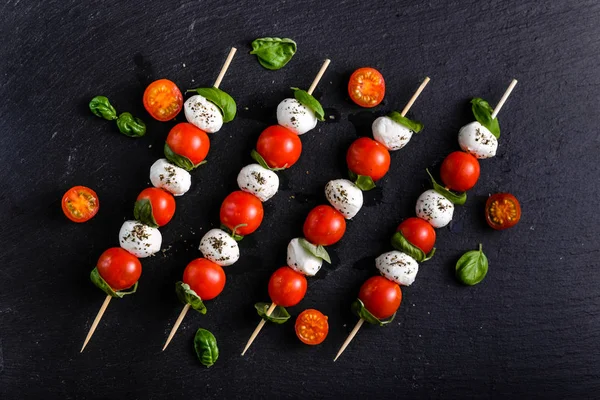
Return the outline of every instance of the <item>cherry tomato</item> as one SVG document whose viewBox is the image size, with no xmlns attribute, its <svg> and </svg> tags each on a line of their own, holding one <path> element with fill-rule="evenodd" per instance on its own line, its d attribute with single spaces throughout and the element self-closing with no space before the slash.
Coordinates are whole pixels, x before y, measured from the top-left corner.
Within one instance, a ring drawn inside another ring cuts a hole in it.
<svg viewBox="0 0 600 400">
<path fill-rule="evenodd" d="M 383 100 L 385 93 L 385 83 L 382 74 L 374 68 L 364 67 L 366 68 L 359 68 L 351 75 L 348 86 L 348 92 L 353 102 L 359 105 L 359 106 L 369 108 L 377 106 Z"/>
<path fill-rule="evenodd" d="M 62 204 L 62 209 L 66 217 L 70 219 L 71 221 L 79 223 L 86 222 L 96 215 L 99 209 L 99 202 L 97 194 L 91 189 L 84 186 L 74 186 L 64 194 L 61 202 Z"/>
<path fill-rule="evenodd" d="M 224 200 L 221 206 L 220 213 L 220 219 L 222 224 L 232 230 L 236 228 L 236 234 L 244 236 L 253 233 L 260 225 L 264 215 L 262 203 L 257 197 L 249 193 L 241 191 L 235 191 L 228 195 Z M 246 226 L 238 226 L 244 224 Z"/>
<path fill-rule="evenodd" d="M 358 175 L 370 176 L 375 181 L 380 179 L 388 172 L 390 165 L 390 155 L 388 150 L 378 142 L 372 139 L 365 137 L 361 137 L 352 143 L 348 150 L 346 158 L 349 169 L 353 172 Z"/>
<path fill-rule="evenodd" d="M 302 148 L 302 144 L 300 138 L 292 131 L 284 127 L 278 125 L 274 125 L 267 128 L 262 132 L 258 139 L 256 149 L 257 151 L 271 168 L 288 168 L 297 162 L 301 154 Z"/>
<path fill-rule="evenodd" d="M 307 289 L 307 281 L 304 275 L 297 272 L 286 266 L 284 266 L 276 270 L 272 275 L 269 281 L 268 288 L 269 295 L 272 301 L 276 304 L 283 307 L 290 307 L 299 303 L 303 298 Z"/>
<path fill-rule="evenodd" d="M 489 197 L 486 203 L 485 211 L 486 215 L 486 220 L 489 226 L 497 230 L 501 230 L 509 228 L 515 225 L 519 222 L 521 215 L 521 207 L 516 197 L 508 193 L 498 193 Z"/>
<path fill-rule="evenodd" d="M 179 123 L 172 128 L 168 134 L 166 142 L 173 152 L 181 156 L 185 156 L 195 165 L 203 161 L 206 157 L 209 151 L 210 145 L 210 141 L 208 135 L 204 131 L 189 123 Z"/>
<path fill-rule="evenodd" d="M 366 309 L 377 318 L 384 319 L 392 316 L 397 310 L 401 304 L 402 296 L 400 286 L 393 282 L 381 276 L 375 276 L 368 279 L 361 287 L 359 293 L 359 299 L 363 302 Z"/>
<path fill-rule="evenodd" d="M 137 201 L 145 199 L 149 200 L 152 207 L 152 213 L 156 223 L 160 226 L 166 225 L 172 218 L 175 212 L 176 204 L 173 195 L 161 189 L 152 187 L 153 188 L 146 188 L 137 196 Z"/>
<path fill-rule="evenodd" d="M 160 79 L 153 82 L 146 88 L 143 97 L 144 106 L 150 115 L 159 121 L 168 121 L 172 119 L 181 111 L 183 104 L 183 97 L 180 90 L 172 81 L 165 79 Z"/>
<path fill-rule="evenodd" d="M 313 244 L 326 246 L 331 245 L 339 241 L 344 235 L 346 227 L 346 223 L 342 214 L 329 205 L 321 205 L 312 209 L 307 216 L 303 228 L 303 232 L 306 239 Z"/>
<path fill-rule="evenodd" d="M 310 345 L 316 345 L 322 343 L 327 336 L 329 330 L 328 321 L 328 317 L 323 314 L 319 311 L 315 309 L 308 309 L 304 311 L 296 318 L 295 329 L 297 337 L 304 343 Z"/>
<path fill-rule="evenodd" d="M 423 219 L 415 217 L 411 217 L 402 222 L 398 227 L 397 231 L 402 233 L 408 242 L 422 250 L 426 255 L 433 249 L 436 238 L 436 232 L 432 225 Z"/>
<path fill-rule="evenodd" d="M 444 160 L 440 169 L 440 177 L 445 186 L 453 190 L 461 192 L 469 190 L 476 184 L 480 174 L 480 166 L 478 160 L 472 155 L 468 153 L 460 151 L 456 151 L 449 154 Z"/>
<path fill-rule="evenodd" d="M 142 267 L 139 259 L 120 247 L 114 247 L 106 250 L 100 257 L 97 263 L 97 269 L 99 274 L 113 290 L 117 291 L 129 288 L 135 284 L 139 280 L 142 271 Z"/>
<path fill-rule="evenodd" d="M 189 285 L 192 290 L 203 300 L 210 300 L 218 296 L 224 288 L 226 281 L 226 276 L 222 267 L 215 263 L 203 258 L 197 258 L 189 263 L 186 267 L 183 274 L 183 282 Z"/>
</svg>

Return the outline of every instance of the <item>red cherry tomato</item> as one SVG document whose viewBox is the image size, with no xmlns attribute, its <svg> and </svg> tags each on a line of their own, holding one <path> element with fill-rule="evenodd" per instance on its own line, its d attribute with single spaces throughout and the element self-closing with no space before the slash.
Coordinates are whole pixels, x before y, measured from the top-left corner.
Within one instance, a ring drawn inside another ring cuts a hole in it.
<svg viewBox="0 0 600 400">
<path fill-rule="evenodd" d="M 498 193 L 489 197 L 486 203 L 485 211 L 486 213 L 486 220 L 489 226 L 497 230 L 501 230 L 509 228 L 517 224 L 521 217 L 521 207 L 516 197 L 508 193 Z"/>
<path fill-rule="evenodd" d="M 433 249 L 436 238 L 436 232 L 432 225 L 420 218 L 415 217 L 411 217 L 402 222 L 398 227 L 397 231 L 402 233 L 402 234 L 412 245 L 417 247 L 427 254 Z"/>
<path fill-rule="evenodd" d="M 361 137 L 352 143 L 348 150 L 346 158 L 349 169 L 353 172 L 358 175 L 370 176 L 375 181 L 380 179 L 388 172 L 390 165 L 390 155 L 388 150 L 378 142 L 372 139 L 365 137 Z"/>
<path fill-rule="evenodd" d="M 222 267 L 204 258 L 197 258 L 189 263 L 184 270 L 183 278 L 183 282 L 189 285 L 192 290 L 203 300 L 210 300 L 218 296 L 223 291 L 226 281 L 226 276 Z"/>
<path fill-rule="evenodd" d="M 74 222 L 81 223 L 89 220 L 96 215 L 99 209 L 99 202 L 97 194 L 91 189 L 84 186 L 74 186 L 64 194 L 61 202 L 62 204 L 62 210 L 67 218 Z"/>
<path fill-rule="evenodd" d="M 392 316 L 397 310 L 401 304 L 402 296 L 400 286 L 393 282 L 381 276 L 375 276 L 368 279 L 361 287 L 359 293 L 359 299 L 363 302 L 366 309 L 377 318 L 384 319 Z"/>
<path fill-rule="evenodd" d="M 272 301 L 276 304 L 283 307 L 290 307 L 299 303 L 303 298 L 307 289 L 307 281 L 304 275 L 297 272 L 286 266 L 284 266 L 276 270 L 272 275 L 269 281 L 268 288 L 269 295 Z"/>
<path fill-rule="evenodd" d="M 149 200 L 152 207 L 152 213 L 156 223 L 160 226 L 166 225 L 172 218 L 175 212 L 176 206 L 174 197 L 169 193 L 161 189 L 152 187 L 145 189 L 137 196 L 137 201 L 145 199 Z"/>
<path fill-rule="evenodd" d="M 472 155 L 468 153 L 460 151 L 456 151 L 449 154 L 444 160 L 440 169 L 440 177 L 445 186 L 456 191 L 463 192 L 471 189 L 476 183 L 480 174 L 480 166 L 478 160 Z"/>
<path fill-rule="evenodd" d="M 288 168 L 297 162 L 301 154 L 302 148 L 302 144 L 300 138 L 292 131 L 284 127 L 278 125 L 274 125 L 267 128 L 262 132 L 258 139 L 256 149 L 257 151 L 271 168 Z"/>
<path fill-rule="evenodd" d="M 151 83 L 146 89 L 143 96 L 143 100 L 144 106 L 150 115 L 154 118 L 160 121 L 168 121 L 172 119 L 181 111 L 183 104 L 183 97 L 180 90 L 172 81 L 165 79 L 161 79 Z"/>
<path fill-rule="evenodd" d="M 306 239 L 313 244 L 326 246 L 331 245 L 339 241 L 344 235 L 346 227 L 346 223 L 342 214 L 329 205 L 321 205 L 312 209 L 307 216 L 303 228 L 303 232 Z"/>
<path fill-rule="evenodd" d="M 352 100 L 361 107 L 371 108 L 380 104 L 384 97 L 385 93 L 385 83 L 382 74 L 374 68 L 364 67 L 366 68 L 359 68 L 351 75 L 348 86 L 348 92 Z"/>
<path fill-rule="evenodd" d="M 179 123 L 171 129 L 167 137 L 166 142 L 173 152 L 181 156 L 187 157 L 194 165 L 198 164 L 204 160 L 209 152 L 210 142 L 208 135 L 204 131 L 189 123 Z"/>
<path fill-rule="evenodd" d="M 244 236 L 253 233 L 260 225 L 262 221 L 264 213 L 261 201 L 255 196 L 249 193 L 241 191 L 235 191 L 228 195 L 223 202 L 220 211 L 220 219 L 222 224 L 226 226 L 231 230 L 236 229 L 235 233 Z M 238 226 L 244 224 L 246 226 Z"/>
<path fill-rule="evenodd" d="M 139 259 L 120 247 L 113 247 L 105 251 L 100 257 L 97 263 L 97 269 L 99 274 L 113 290 L 118 291 L 132 287 L 139 279 L 142 271 L 142 267 Z"/>
<path fill-rule="evenodd" d="M 328 317 L 323 314 L 319 311 L 315 309 L 308 309 L 304 311 L 297 317 L 295 325 L 295 331 L 298 338 L 304 343 L 310 345 L 316 345 L 322 343 L 327 336 L 329 330 L 328 321 Z"/>
</svg>

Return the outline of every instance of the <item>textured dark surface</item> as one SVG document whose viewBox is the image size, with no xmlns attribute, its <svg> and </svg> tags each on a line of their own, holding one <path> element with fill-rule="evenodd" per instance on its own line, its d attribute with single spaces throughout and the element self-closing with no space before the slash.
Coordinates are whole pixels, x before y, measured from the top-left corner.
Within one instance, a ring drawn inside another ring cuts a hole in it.
<svg viewBox="0 0 600 400">
<path fill-rule="evenodd" d="M 277 3 L 172 2 L 152 1 L 9 1 L 0 6 L 0 158 L 2 162 L 0 285 L 0 398 L 160 398 L 347 397 L 597 397 L 600 389 L 600 299 L 598 185 L 600 74 L 600 5 L 595 1 L 549 2 L 409 2 Z M 183 88 L 211 85 L 231 45 L 240 49 L 221 87 L 237 99 L 240 116 L 213 136 L 209 162 L 194 173 L 192 190 L 177 202 L 177 216 L 163 231 L 165 253 L 143 261 L 144 270 L 138 294 L 112 303 L 85 353 L 78 352 L 104 296 L 87 278 L 102 250 L 118 244 L 117 233 L 124 218 L 131 218 L 134 199 L 148 183 L 148 171 L 173 123 L 153 122 L 141 106 L 141 94 L 149 81 L 166 76 Z M 323 187 L 329 179 L 344 176 L 346 147 L 359 135 L 370 135 L 369 125 L 378 113 L 401 108 L 426 74 L 433 79 L 410 113 L 427 126 L 406 148 L 392 154 L 392 168 L 377 190 L 367 194 L 367 206 L 348 226 L 346 238 L 331 250 L 335 262 L 310 281 L 306 300 L 290 310 L 295 317 L 304 308 L 318 308 L 329 316 L 330 335 L 322 346 L 306 347 L 295 338 L 292 324 L 266 327 L 245 358 L 238 355 L 258 320 L 252 304 L 268 300 L 266 285 L 271 272 L 284 263 L 287 240 L 300 234 L 304 217 L 313 205 L 324 202 Z M 468 100 L 477 95 L 495 104 L 513 76 L 520 81 L 500 115 L 502 134 L 497 158 L 483 161 L 481 178 L 465 206 L 457 209 L 452 227 L 438 231 L 437 257 L 423 266 L 414 285 L 404 290 L 404 301 L 392 327 L 363 329 L 338 363 L 331 359 L 357 319 L 348 311 L 361 283 L 375 272 L 373 258 L 389 248 L 388 239 L 399 221 L 413 214 L 414 200 L 427 185 L 425 167 L 437 168 L 445 155 L 457 148 L 457 129 L 472 120 Z M 208 315 L 189 314 L 167 352 L 159 351 L 180 307 L 173 289 L 188 261 L 197 256 L 200 235 L 218 224 L 219 203 L 235 186 L 235 179 L 262 129 L 275 121 L 275 107 L 292 86 L 307 87 L 326 56 L 333 61 L 316 93 L 333 119 L 302 137 L 304 152 L 298 164 L 281 174 L 283 190 L 268 204 L 262 228 L 241 243 L 242 259 L 226 270 L 228 281 L 223 295 L 208 303 Z M 345 89 L 350 72 L 364 65 L 376 66 L 385 76 L 388 90 L 385 102 L 374 111 L 363 111 L 349 102 Z M 483 223 L 482 208 L 488 193 L 510 190 L 520 199 L 525 213 L 518 227 L 495 233 Z M 148 123 L 148 135 L 136 141 L 119 134 L 112 124 L 90 115 L 86 103 L 96 94 L 108 95 L 117 109 L 141 116 Z M 248 52 L 250 40 L 263 36 L 294 37 L 300 51 L 282 71 L 265 71 Z M 101 198 L 101 211 L 91 222 L 79 225 L 66 221 L 60 210 L 60 196 L 75 183 L 93 187 Z M 486 281 L 470 289 L 457 284 L 452 271 L 458 256 L 482 242 L 491 264 Z M 217 335 L 222 356 L 208 371 L 198 363 L 192 348 L 193 333 L 202 326 Z"/>
</svg>

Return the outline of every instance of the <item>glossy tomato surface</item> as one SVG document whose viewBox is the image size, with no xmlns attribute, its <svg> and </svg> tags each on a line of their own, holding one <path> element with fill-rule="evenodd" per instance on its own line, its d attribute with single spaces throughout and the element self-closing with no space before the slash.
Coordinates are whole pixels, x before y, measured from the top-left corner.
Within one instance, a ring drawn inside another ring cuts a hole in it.
<svg viewBox="0 0 600 400">
<path fill-rule="evenodd" d="M 176 209 L 176 203 L 172 194 L 161 189 L 152 187 L 145 189 L 138 195 L 137 200 L 147 199 L 150 203 L 152 207 L 152 212 L 154 219 L 159 226 L 165 226 L 172 218 Z"/>
<path fill-rule="evenodd" d="M 427 254 L 433 249 L 436 239 L 436 232 L 432 225 L 423 219 L 415 217 L 411 217 L 402 222 L 398 227 L 397 231 L 402 233 L 402 234 L 412 245 L 417 247 Z"/>
<path fill-rule="evenodd" d="M 460 151 L 456 151 L 449 154 L 444 160 L 440 168 L 440 177 L 445 186 L 453 190 L 461 192 L 469 190 L 474 187 L 480 175 L 480 166 L 478 160 L 472 155 L 468 153 Z"/>
<path fill-rule="evenodd" d="M 503 230 L 515 226 L 519 221 L 521 217 L 521 207 L 516 197 L 508 193 L 498 193 L 489 197 L 486 203 L 485 212 L 486 216 L 486 220 L 489 226 L 497 230 Z"/>
<path fill-rule="evenodd" d="M 371 108 L 380 104 L 385 96 L 385 82 L 381 73 L 373 68 L 366 67 L 358 69 L 351 75 L 348 86 L 348 92 L 353 102 L 362 107 Z"/>
<path fill-rule="evenodd" d="M 205 160 L 210 148 L 210 140 L 207 134 L 202 130 L 191 124 L 186 122 L 175 125 L 170 131 L 167 137 L 166 143 L 170 147 L 172 151 L 181 156 L 187 157 L 194 165 L 196 165 Z"/>
<path fill-rule="evenodd" d="M 278 125 L 267 127 L 260 135 L 257 142 L 256 150 L 266 162 L 269 167 L 274 168 L 289 168 L 297 162 L 301 154 L 302 148 L 302 144 L 298 135 L 289 129 Z"/>
<path fill-rule="evenodd" d="M 305 295 L 307 288 L 307 281 L 304 275 L 297 272 L 286 266 L 284 266 L 275 271 L 272 275 L 269 281 L 268 288 L 269 295 L 272 301 L 276 304 L 283 307 L 290 307 L 299 303 Z"/>
<path fill-rule="evenodd" d="M 84 186 L 74 186 L 64 194 L 61 202 L 62 204 L 62 210 L 67 218 L 74 222 L 81 223 L 89 220 L 96 215 L 99 209 L 99 200 L 96 192 L 89 188 Z"/>
<path fill-rule="evenodd" d="M 139 280 L 142 271 L 142 267 L 139 259 L 120 247 L 114 247 L 107 250 L 101 255 L 97 263 L 97 269 L 99 274 L 113 290 L 117 291 L 129 288 L 135 284 Z"/>
<path fill-rule="evenodd" d="M 310 211 L 305 221 L 303 228 L 303 232 L 306 239 L 313 244 L 326 246 L 331 245 L 339 241 L 344 235 L 346 227 L 346 221 L 342 214 L 329 205 L 320 205 Z"/>
<path fill-rule="evenodd" d="M 304 343 L 310 345 L 316 345 L 322 343 L 328 335 L 329 328 L 328 321 L 328 317 L 323 314 L 319 311 L 315 309 L 308 309 L 304 311 L 297 317 L 295 325 L 295 331 L 298 338 Z"/>
<path fill-rule="evenodd" d="M 358 175 L 369 176 L 374 181 L 381 179 L 389 170 L 391 160 L 389 152 L 382 144 L 372 139 L 365 137 L 361 137 L 353 142 L 349 148 L 347 154 L 346 159 L 348 167 L 351 171 Z"/>
<path fill-rule="evenodd" d="M 226 276 L 222 267 L 215 263 L 203 258 L 197 258 L 189 263 L 184 270 L 183 278 L 183 282 L 189 285 L 192 290 L 203 300 L 210 300 L 218 296 L 223 291 L 226 281 Z"/>
<path fill-rule="evenodd" d="M 359 293 L 359 299 L 363 302 L 366 309 L 377 318 L 384 319 L 392 316 L 397 310 L 401 304 L 402 296 L 400 286 L 393 282 L 381 276 L 375 276 L 368 279 L 361 287 Z"/>
<path fill-rule="evenodd" d="M 262 203 L 257 197 L 249 193 L 242 191 L 235 191 L 228 195 L 224 200 L 221 206 L 220 213 L 220 217 L 221 223 L 233 231 L 235 228 L 235 233 L 244 236 L 253 233 L 260 225 L 263 219 L 264 213 Z"/>
<path fill-rule="evenodd" d="M 150 115 L 154 118 L 160 121 L 168 121 L 174 118 L 181 111 L 183 104 L 183 97 L 178 87 L 171 81 L 167 79 L 160 79 L 153 82 L 146 88 L 143 97 L 144 106 Z"/>
</svg>

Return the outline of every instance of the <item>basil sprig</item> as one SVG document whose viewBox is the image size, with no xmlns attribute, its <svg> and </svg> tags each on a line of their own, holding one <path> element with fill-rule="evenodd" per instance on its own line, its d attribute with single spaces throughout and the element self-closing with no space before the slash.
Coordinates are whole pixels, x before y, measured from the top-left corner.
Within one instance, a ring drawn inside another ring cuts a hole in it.
<svg viewBox="0 0 600 400">
<path fill-rule="evenodd" d="M 277 306 L 269 316 L 267 316 L 267 312 L 270 307 L 270 303 L 260 302 L 255 304 L 255 307 L 259 316 L 263 319 L 276 324 L 282 324 L 286 322 L 290 317 L 290 315 L 285 308 L 281 306 Z"/>
<path fill-rule="evenodd" d="M 253 149 L 251 152 L 251 157 L 260 165 L 264 168 L 273 171 L 279 171 L 287 169 L 284 167 L 278 168 L 270 167 L 261 155 L 257 151 Z"/>
<path fill-rule="evenodd" d="M 415 133 L 419 133 L 423 129 L 424 125 L 420 122 L 411 120 L 409 118 L 402 116 L 398 111 L 391 111 L 387 116 L 395 122 L 406 127 Z"/>
<path fill-rule="evenodd" d="M 176 283 L 176 293 L 178 298 L 181 302 L 185 304 L 189 304 L 193 309 L 204 315 L 207 311 L 207 309 L 203 303 L 202 299 L 197 295 L 195 291 L 191 289 L 189 285 L 180 281 Z"/>
<path fill-rule="evenodd" d="M 493 110 L 491 106 L 490 106 L 488 102 L 480 98 L 473 98 L 471 101 L 472 107 L 472 111 L 477 121 L 485 127 L 498 139 L 500 136 L 500 131 L 499 122 L 497 118 L 492 119 L 491 114 L 492 116 Z"/>
<path fill-rule="evenodd" d="M 303 238 L 299 238 L 299 243 L 303 248 L 314 256 L 323 260 L 330 264 L 331 264 L 331 260 L 329 255 L 324 246 L 320 245 L 315 245 L 311 243 L 307 240 Z"/>
<path fill-rule="evenodd" d="M 165 157 L 172 163 L 184 169 L 189 172 L 201 165 L 206 163 L 208 161 L 204 160 L 199 163 L 194 165 L 192 161 L 188 158 L 184 156 L 178 154 L 173 151 L 167 143 L 165 143 L 164 150 Z"/>
<path fill-rule="evenodd" d="M 96 96 L 89 102 L 89 107 L 92 113 L 98 117 L 103 118 L 107 120 L 113 120 L 117 119 L 117 113 L 115 109 L 111 104 L 107 97 L 103 96 Z"/>
<path fill-rule="evenodd" d="M 434 190 L 443 196 L 447 199 L 454 204 L 459 205 L 464 205 L 467 199 L 467 192 L 461 192 L 459 193 L 452 191 L 437 183 L 428 169 L 426 169 L 431 181 Z"/>
<path fill-rule="evenodd" d="M 361 190 L 363 191 L 367 191 L 371 190 L 376 187 L 376 185 L 373 180 L 370 176 L 359 175 L 350 170 L 348 170 L 349 177 L 352 182 Z"/>
<path fill-rule="evenodd" d="M 424 262 L 432 258 L 435 253 L 435 247 L 427 254 L 426 254 L 419 248 L 410 243 L 402 234 L 401 232 L 396 232 L 392 237 L 391 242 L 392 246 L 397 250 L 405 253 L 413 258 L 418 262 Z"/>
<path fill-rule="evenodd" d="M 217 360 L 219 356 L 219 351 L 216 339 L 213 334 L 209 331 L 203 328 L 199 328 L 196 333 L 194 339 L 194 348 L 197 356 L 200 362 L 207 367 L 212 366 Z"/>
<path fill-rule="evenodd" d="M 486 277 L 488 270 L 488 260 L 482 249 L 482 244 L 479 244 L 479 249 L 467 252 L 461 256 L 456 265 L 456 276 L 459 281 L 466 285 L 470 285 L 471 286 L 479 283 Z"/>
<path fill-rule="evenodd" d="M 153 215 L 152 205 L 149 199 L 142 199 L 135 202 L 134 208 L 134 215 L 135 219 L 147 225 L 155 228 L 159 227 Z"/>
<path fill-rule="evenodd" d="M 323 121 L 326 119 L 324 118 L 325 114 L 323 108 L 319 101 L 312 95 L 305 91 L 295 87 L 290 87 L 294 92 L 295 99 L 303 105 L 312 110 L 319 121 Z"/>
<path fill-rule="evenodd" d="M 221 223 L 220 228 L 220 229 L 224 231 L 229 235 L 236 241 L 240 241 L 245 237 L 236 233 L 236 230 L 241 227 L 246 226 L 248 225 L 246 224 L 241 224 L 235 227 L 234 228 L 233 230 Z"/>
<path fill-rule="evenodd" d="M 379 319 L 372 314 L 365 308 L 364 303 L 358 298 L 352 303 L 351 308 L 352 312 L 360 318 L 371 324 L 376 325 L 382 326 L 386 325 L 390 323 L 395 319 L 396 313 L 395 313 L 390 317 L 386 319 L 382 320 Z"/>
<path fill-rule="evenodd" d="M 271 70 L 277 70 L 285 66 L 291 59 L 297 51 L 297 44 L 292 39 L 286 38 L 267 37 L 263 38 L 258 38 L 251 43 L 252 49 L 250 53 L 256 55 L 260 64 L 265 68 Z"/>
<path fill-rule="evenodd" d="M 231 121 L 235 118 L 237 109 L 235 100 L 226 92 L 218 88 L 214 87 L 208 88 L 199 88 L 187 90 L 186 93 L 191 92 L 195 92 L 199 95 L 202 96 L 217 106 L 220 110 L 223 116 L 223 122 L 226 123 Z"/>
<path fill-rule="evenodd" d="M 100 275 L 96 267 L 90 272 L 90 278 L 93 284 L 103 291 L 108 295 L 112 297 L 121 298 L 127 295 L 132 294 L 136 292 L 138 285 L 138 281 L 132 286 L 130 291 L 116 291 L 110 287 L 110 286 Z"/>
<path fill-rule="evenodd" d="M 140 137 L 145 135 L 146 131 L 146 126 L 144 122 L 140 119 L 133 116 L 130 112 L 125 112 L 120 114 L 116 122 L 117 125 L 120 132 L 130 137 Z"/>
</svg>

